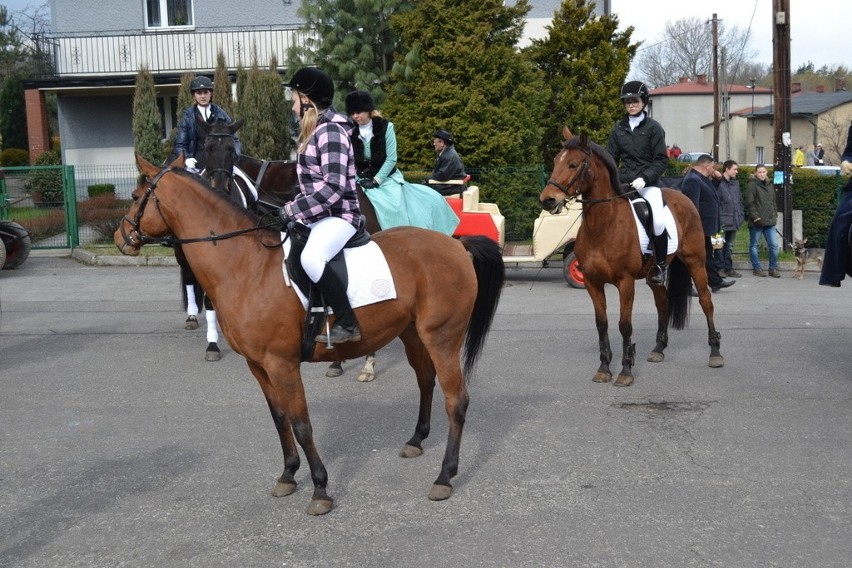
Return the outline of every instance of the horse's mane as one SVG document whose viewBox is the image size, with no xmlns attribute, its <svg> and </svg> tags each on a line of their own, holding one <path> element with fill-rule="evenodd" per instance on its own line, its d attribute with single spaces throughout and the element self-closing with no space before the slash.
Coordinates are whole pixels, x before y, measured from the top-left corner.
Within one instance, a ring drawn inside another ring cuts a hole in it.
<svg viewBox="0 0 852 568">
<path fill-rule="evenodd" d="M 182 168 L 175 168 L 170 171 L 180 176 L 188 178 L 198 183 L 208 190 L 214 197 L 223 201 L 237 213 L 246 217 L 252 222 L 256 224 L 259 222 L 259 218 L 254 212 L 244 208 L 233 199 L 230 195 L 214 190 L 207 179 L 197 174 Z M 150 180 L 144 174 L 140 174 L 137 185 L 145 183 Z"/>
<path fill-rule="evenodd" d="M 612 191 L 618 195 L 623 195 L 625 192 L 621 183 L 618 169 L 612 156 L 605 148 L 594 142 L 588 141 L 592 154 L 602 160 L 609 173 Z M 563 142 L 563 148 L 568 149 L 576 149 L 584 151 L 580 144 L 580 137 L 574 136 Z"/>
</svg>

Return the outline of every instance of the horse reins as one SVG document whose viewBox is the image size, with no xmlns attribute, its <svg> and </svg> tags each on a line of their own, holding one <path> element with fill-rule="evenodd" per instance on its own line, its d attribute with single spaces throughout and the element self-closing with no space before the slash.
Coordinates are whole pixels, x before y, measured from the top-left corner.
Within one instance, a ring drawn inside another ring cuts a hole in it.
<svg viewBox="0 0 852 568">
<path fill-rule="evenodd" d="M 121 222 L 121 232 L 125 245 L 140 246 L 147 244 L 167 244 L 171 245 L 204 242 L 214 242 L 266 229 L 270 229 L 281 226 L 279 223 L 271 223 L 221 234 L 216 234 L 211 231 L 211 235 L 207 237 L 180 239 L 173 237 L 150 237 L 142 233 L 140 227 L 141 220 L 149 200 L 153 197 L 157 206 L 157 210 L 166 225 L 168 224 L 159 208 L 158 202 L 154 192 L 159 182 L 164 175 L 173 170 L 170 166 L 163 169 L 151 180 L 146 180 L 148 187 L 139 205 L 134 220 L 125 215 L 122 220 L 131 225 L 132 231 L 128 234 L 125 230 L 125 223 Z"/>
</svg>

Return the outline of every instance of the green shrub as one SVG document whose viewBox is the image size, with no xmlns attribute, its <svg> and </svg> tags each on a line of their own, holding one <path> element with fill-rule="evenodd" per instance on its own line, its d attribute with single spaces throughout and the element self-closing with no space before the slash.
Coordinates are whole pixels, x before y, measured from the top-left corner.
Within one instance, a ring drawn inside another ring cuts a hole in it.
<svg viewBox="0 0 852 568">
<path fill-rule="evenodd" d="M 77 208 L 79 222 L 89 226 L 99 235 L 100 239 L 109 242 L 118 228 L 124 215 L 131 203 L 129 200 L 118 200 L 108 192 L 78 203 Z"/>
<path fill-rule="evenodd" d="M 21 167 L 29 165 L 29 152 L 26 150 L 15 148 L 6 148 L 0 154 L 0 166 L 7 167 Z"/>
<path fill-rule="evenodd" d="M 29 172 L 23 189 L 30 194 L 41 193 L 41 199 L 44 206 L 62 206 L 64 199 L 62 169 L 57 168 L 49 169 L 34 169 Z M 61 165 L 61 156 L 57 150 L 51 150 L 40 155 L 36 160 L 34 166 L 56 166 Z"/>
<path fill-rule="evenodd" d="M 90 199 L 98 196 L 106 194 L 110 194 L 115 195 L 115 188 L 114 184 L 106 183 L 101 184 L 97 184 L 89 185 L 87 188 L 88 195 Z"/>
</svg>

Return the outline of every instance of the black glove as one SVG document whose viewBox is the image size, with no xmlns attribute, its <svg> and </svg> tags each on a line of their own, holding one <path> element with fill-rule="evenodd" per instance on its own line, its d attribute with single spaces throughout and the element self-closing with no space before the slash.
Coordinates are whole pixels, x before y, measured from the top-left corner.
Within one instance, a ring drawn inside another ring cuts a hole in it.
<svg viewBox="0 0 852 568">
<path fill-rule="evenodd" d="M 374 178 L 367 178 L 365 179 L 360 179 L 357 183 L 365 190 L 377 188 L 379 185 Z"/>
<path fill-rule="evenodd" d="M 280 219 L 283 228 L 287 228 L 294 219 L 287 213 L 285 208 L 281 207 L 278 211 L 278 215 Z"/>
</svg>

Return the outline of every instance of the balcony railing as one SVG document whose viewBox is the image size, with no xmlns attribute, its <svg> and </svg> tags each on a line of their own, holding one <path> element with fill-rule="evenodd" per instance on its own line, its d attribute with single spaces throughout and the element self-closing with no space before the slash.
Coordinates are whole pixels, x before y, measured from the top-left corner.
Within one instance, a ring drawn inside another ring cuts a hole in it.
<svg viewBox="0 0 852 568">
<path fill-rule="evenodd" d="M 61 77 L 136 74 L 143 65 L 153 73 L 178 73 L 189 70 L 194 71 L 212 70 L 216 68 L 217 56 L 220 51 L 224 54 L 226 65 L 232 68 L 238 65 L 251 66 L 255 52 L 260 66 L 268 65 L 271 55 L 275 55 L 279 63 L 284 62 L 288 48 L 304 43 L 305 33 L 294 27 L 267 27 L 147 33 L 134 32 L 94 35 L 56 35 L 41 38 L 37 50 L 50 56 L 49 69 L 42 74 Z"/>
</svg>

